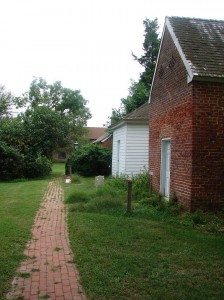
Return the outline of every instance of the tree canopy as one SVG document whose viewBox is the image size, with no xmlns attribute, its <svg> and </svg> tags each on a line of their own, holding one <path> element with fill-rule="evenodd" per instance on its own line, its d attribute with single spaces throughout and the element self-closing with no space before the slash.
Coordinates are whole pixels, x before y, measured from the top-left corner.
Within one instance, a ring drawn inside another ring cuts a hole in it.
<svg viewBox="0 0 224 300">
<path fill-rule="evenodd" d="M 34 78 L 30 85 L 29 91 L 20 97 L 13 98 L 10 93 L 5 91 L 4 87 L 0 88 L 0 179 L 12 179 L 22 177 L 34 177 L 46 175 L 51 171 L 51 160 L 53 151 L 60 147 L 72 148 L 75 140 L 81 141 L 85 130 L 84 126 L 91 115 L 89 110 L 86 106 L 87 100 L 84 99 L 79 90 L 73 90 L 63 87 L 59 81 L 49 85 L 44 78 Z M 13 102 L 18 107 L 26 108 L 24 112 L 13 118 L 10 114 L 10 108 Z"/>
<path fill-rule="evenodd" d="M 13 101 L 13 97 L 11 93 L 7 91 L 6 91 L 4 86 L 0 84 L 0 118 L 7 116 L 10 116 L 11 112 L 11 108 Z"/>
<path fill-rule="evenodd" d="M 159 27 L 157 18 L 153 20 L 146 19 L 143 21 L 144 29 L 143 56 L 138 57 L 132 53 L 133 58 L 144 67 L 144 71 L 141 73 L 138 81 L 131 80 L 131 85 L 129 88 L 129 93 L 127 97 L 121 99 L 121 104 L 118 109 L 112 108 L 111 122 L 117 121 L 122 118 L 126 115 L 148 101 L 149 96 L 151 87 L 159 49 L 160 42 L 158 30 L 159 30 Z"/>
</svg>

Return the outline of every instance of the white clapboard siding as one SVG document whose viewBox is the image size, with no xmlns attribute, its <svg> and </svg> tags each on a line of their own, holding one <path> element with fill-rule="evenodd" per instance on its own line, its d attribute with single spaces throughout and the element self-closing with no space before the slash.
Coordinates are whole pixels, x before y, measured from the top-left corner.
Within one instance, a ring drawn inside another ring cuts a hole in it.
<svg viewBox="0 0 224 300">
<path fill-rule="evenodd" d="M 112 175 L 115 176 L 119 176 L 125 173 L 125 159 L 126 145 L 127 129 L 127 125 L 124 125 L 120 127 L 115 129 L 113 133 L 113 142 L 112 161 Z M 120 141 L 120 147 L 119 160 L 119 164 L 118 161 L 118 141 Z"/>
<path fill-rule="evenodd" d="M 112 175 L 115 176 L 126 175 L 130 176 L 138 174 L 148 168 L 148 124 L 127 124 L 127 123 L 117 128 L 113 132 L 113 138 L 112 171 Z M 117 149 L 118 145 L 118 140 L 120 143 L 119 168 L 118 165 L 118 153 Z"/>
<path fill-rule="evenodd" d="M 149 129 L 148 124 L 129 124 L 127 129 L 126 148 L 126 165 L 125 174 L 129 175 L 129 176 L 138 174 L 143 171 L 148 169 L 148 155 Z"/>
</svg>

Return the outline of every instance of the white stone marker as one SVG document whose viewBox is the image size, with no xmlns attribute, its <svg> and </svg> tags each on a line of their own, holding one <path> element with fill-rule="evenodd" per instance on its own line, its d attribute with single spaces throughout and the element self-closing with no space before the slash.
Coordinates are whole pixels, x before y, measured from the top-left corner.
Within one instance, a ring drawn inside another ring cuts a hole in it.
<svg viewBox="0 0 224 300">
<path fill-rule="evenodd" d="M 96 176 L 95 179 L 95 184 L 96 188 L 103 185 L 104 183 L 104 176 L 98 175 L 100 176 Z"/>
</svg>

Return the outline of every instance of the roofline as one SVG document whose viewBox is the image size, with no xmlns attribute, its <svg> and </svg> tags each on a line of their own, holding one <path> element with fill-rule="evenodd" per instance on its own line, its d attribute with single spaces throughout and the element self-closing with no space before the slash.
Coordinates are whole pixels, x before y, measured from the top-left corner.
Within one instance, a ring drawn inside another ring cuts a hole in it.
<svg viewBox="0 0 224 300">
<path fill-rule="evenodd" d="M 153 77 L 150 93 L 148 103 L 152 102 L 151 101 L 151 93 L 152 93 L 155 76 L 157 69 L 160 56 L 160 54 L 164 38 L 166 28 L 167 28 L 179 53 L 184 64 L 188 73 L 188 83 L 192 81 L 193 77 L 193 73 L 186 58 L 184 54 L 177 38 L 170 23 L 168 15 L 167 17 L 166 15 L 162 35 L 160 46 L 157 59 L 156 65 Z"/>
<path fill-rule="evenodd" d="M 109 135 L 105 138 L 100 141 L 103 142 L 104 142 L 109 139 L 112 135 L 111 134 Z"/>
<path fill-rule="evenodd" d="M 158 54 L 155 68 L 154 72 L 153 77 L 152 83 L 149 96 L 148 103 L 152 102 L 151 101 L 151 95 L 153 87 L 155 76 L 158 64 L 159 59 L 162 46 L 164 35 L 166 26 L 166 22 L 165 21 L 163 28 L 162 36 L 161 40 Z"/>
<path fill-rule="evenodd" d="M 166 23 L 167 29 L 168 29 L 176 47 L 180 55 L 188 73 L 188 83 L 192 81 L 194 75 L 188 61 L 187 60 L 185 55 L 182 49 L 176 36 L 174 32 L 171 23 L 170 25 L 169 17 L 166 17 Z"/>
<path fill-rule="evenodd" d="M 115 124 L 114 125 L 110 125 L 109 128 L 111 130 L 113 130 L 121 126 L 125 123 L 123 119 L 119 121 Z"/>
<path fill-rule="evenodd" d="M 113 134 L 108 134 L 106 137 L 101 140 L 98 140 L 98 139 L 92 142 L 93 144 L 101 142 L 102 143 L 109 139 L 112 135 Z"/>
<path fill-rule="evenodd" d="M 124 119 L 126 120 L 121 120 L 120 122 L 109 128 L 109 129 L 113 131 L 118 128 L 124 125 L 129 124 L 147 124 L 149 120 L 147 119 Z"/>
<path fill-rule="evenodd" d="M 214 77 L 210 76 L 205 76 L 197 75 L 196 77 L 196 74 L 193 78 L 194 81 L 198 81 L 218 83 L 223 83 L 224 81 L 224 76 L 218 76 Z"/>
</svg>

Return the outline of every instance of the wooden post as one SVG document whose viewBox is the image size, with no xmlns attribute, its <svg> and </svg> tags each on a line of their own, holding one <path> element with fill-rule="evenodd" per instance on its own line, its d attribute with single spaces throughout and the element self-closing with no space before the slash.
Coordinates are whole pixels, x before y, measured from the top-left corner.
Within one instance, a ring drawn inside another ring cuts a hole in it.
<svg viewBox="0 0 224 300">
<path fill-rule="evenodd" d="M 149 172 L 150 184 L 150 194 L 152 194 L 152 182 L 153 172 L 151 171 Z"/>
<path fill-rule="evenodd" d="M 150 194 L 152 194 L 152 175 L 150 175 Z"/>
<path fill-rule="evenodd" d="M 130 179 L 128 179 L 128 191 L 127 206 L 127 213 L 130 213 L 132 209 L 131 207 L 132 193 L 132 180 Z"/>
</svg>

